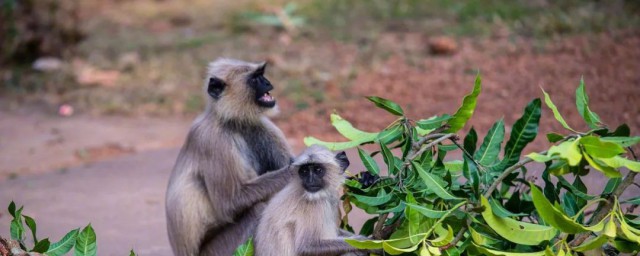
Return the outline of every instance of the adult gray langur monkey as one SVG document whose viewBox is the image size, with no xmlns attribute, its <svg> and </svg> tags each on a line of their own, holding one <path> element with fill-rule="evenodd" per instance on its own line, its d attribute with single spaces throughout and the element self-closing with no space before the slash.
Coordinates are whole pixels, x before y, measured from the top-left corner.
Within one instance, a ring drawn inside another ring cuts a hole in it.
<svg viewBox="0 0 640 256">
<path fill-rule="evenodd" d="M 279 192 L 272 198 L 264 211 L 255 235 L 255 256 L 300 256 L 315 255 L 321 256 L 338 255 L 367 255 L 371 252 L 380 254 L 379 250 L 372 251 L 357 249 L 345 242 L 345 238 L 366 239 L 360 236 L 356 236 L 346 231 L 339 229 L 337 222 L 339 218 L 339 191 L 344 180 L 344 172 L 349 162 L 344 152 L 335 154 L 320 146 L 311 146 L 305 150 L 301 156 L 297 157 L 291 166 L 294 176 L 286 187 Z"/>
<path fill-rule="evenodd" d="M 209 64 L 205 88 L 208 98 L 206 109 L 194 122 L 178 157 L 169 181 L 166 197 L 166 213 L 169 238 L 174 254 L 178 256 L 211 255 L 219 255 L 228 256 L 255 231 L 258 218 L 265 206 L 265 201 L 285 186 L 292 175 L 286 169 L 292 160 L 292 154 L 283 134 L 268 118 L 269 113 L 276 110 L 276 101 L 269 93 L 274 87 L 264 76 L 266 64 L 259 64 L 229 59 L 219 59 Z"/>
</svg>

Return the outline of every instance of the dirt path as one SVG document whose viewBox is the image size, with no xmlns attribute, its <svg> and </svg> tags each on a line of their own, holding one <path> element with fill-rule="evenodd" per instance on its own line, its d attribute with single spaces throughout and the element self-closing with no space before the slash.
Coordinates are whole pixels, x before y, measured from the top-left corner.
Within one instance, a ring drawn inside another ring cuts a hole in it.
<svg viewBox="0 0 640 256">
<path fill-rule="evenodd" d="M 54 171 L 64 172 L 67 168 L 139 152 L 164 148 L 175 148 L 181 145 L 191 123 L 191 119 L 172 118 L 126 117 L 95 117 L 83 115 L 67 117 L 46 114 L 35 111 L 22 110 L 13 112 L 0 111 L 0 180 L 22 176 Z"/>
</svg>

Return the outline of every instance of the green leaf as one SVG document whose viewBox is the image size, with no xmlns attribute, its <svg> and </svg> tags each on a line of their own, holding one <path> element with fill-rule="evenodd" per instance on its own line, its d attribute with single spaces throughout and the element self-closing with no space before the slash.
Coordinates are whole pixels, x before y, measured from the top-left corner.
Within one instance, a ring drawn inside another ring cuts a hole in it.
<svg viewBox="0 0 640 256">
<path fill-rule="evenodd" d="M 553 160 L 554 158 L 549 156 L 540 154 L 538 153 L 533 152 L 531 153 L 526 155 L 526 157 L 531 159 L 537 162 L 544 163 Z"/>
<path fill-rule="evenodd" d="M 592 136 L 586 136 L 579 139 L 580 144 L 584 147 L 585 151 L 590 155 L 597 158 L 610 158 L 616 156 L 620 154 L 625 153 L 625 150 L 619 145 L 612 142 L 601 141 L 598 137 Z"/>
<path fill-rule="evenodd" d="M 603 195 L 607 195 L 613 193 L 617 188 L 620 184 L 622 180 L 622 178 L 612 178 L 614 179 L 609 179 L 602 193 Z"/>
<path fill-rule="evenodd" d="M 608 237 L 604 236 L 605 235 L 601 235 L 594 238 L 585 242 L 579 246 L 575 247 L 571 249 L 578 252 L 585 252 L 590 251 L 601 248 L 602 246 L 608 242 Z"/>
<path fill-rule="evenodd" d="M 22 214 L 23 206 L 19 209 L 14 211 L 15 216 L 10 225 L 10 233 L 11 239 L 19 241 L 22 241 L 24 237 L 24 233 L 25 231 L 24 226 L 22 220 L 23 219 Z"/>
<path fill-rule="evenodd" d="M 365 151 L 359 148 L 358 149 L 358 153 L 361 159 L 363 164 L 366 168 L 368 172 L 374 175 L 379 175 L 380 172 L 379 167 L 373 158 Z"/>
<path fill-rule="evenodd" d="M 620 172 L 611 167 L 602 164 L 597 160 L 592 159 L 592 157 L 588 154 L 584 154 L 585 159 L 586 159 L 590 166 L 594 167 L 595 169 L 600 171 L 606 176 L 610 178 L 614 178 L 621 177 L 621 176 Z"/>
<path fill-rule="evenodd" d="M 388 168 L 388 173 L 393 174 L 395 173 L 395 161 L 394 157 L 392 153 L 384 144 L 380 144 L 381 150 L 382 156 L 383 154 L 383 159 Z"/>
<path fill-rule="evenodd" d="M 600 232 L 604 226 L 604 222 L 601 222 L 593 226 L 587 227 L 579 224 L 552 205 L 543 194 L 535 185 L 530 183 L 532 199 L 535 207 L 540 217 L 547 223 L 561 231 L 570 234 L 580 233 L 589 231 L 596 232 Z"/>
<path fill-rule="evenodd" d="M 477 102 L 477 98 L 480 93 L 482 88 L 481 83 L 481 77 L 479 73 L 476 77 L 474 87 L 472 92 L 464 97 L 462 106 L 459 108 L 448 123 L 451 127 L 444 132 L 451 133 L 455 133 L 462 129 L 468 120 L 470 119 L 474 112 Z"/>
<path fill-rule="evenodd" d="M 31 251 L 32 252 L 42 253 L 46 252 L 49 248 L 50 246 L 50 242 L 48 238 L 46 238 L 42 240 L 37 242 L 36 243 L 34 247 Z"/>
<path fill-rule="evenodd" d="M 388 202 L 392 199 L 393 194 L 388 194 L 382 189 L 381 188 L 378 195 L 374 197 L 367 196 L 350 193 L 348 194 L 352 196 L 356 199 L 356 200 L 367 205 L 374 206 L 378 206 L 384 204 Z"/>
<path fill-rule="evenodd" d="M 566 141 L 561 143 L 557 145 L 552 146 L 548 151 L 547 155 L 550 156 L 558 155 L 560 157 L 564 159 L 568 162 L 570 166 L 577 166 L 580 162 L 582 158 L 582 154 L 577 140 L 570 141 Z"/>
<path fill-rule="evenodd" d="M 634 145 L 640 142 L 640 136 L 637 136 L 633 137 L 604 137 L 600 138 L 601 141 L 614 143 L 622 147 L 629 147 Z"/>
<path fill-rule="evenodd" d="M 479 191 L 480 178 L 478 168 L 475 163 L 471 160 L 466 155 L 462 157 L 464 158 L 463 170 L 463 175 L 471 184 L 471 186 L 473 190 L 474 196 L 478 194 L 480 190 Z"/>
<path fill-rule="evenodd" d="M 538 132 L 538 128 L 541 111 L 540 107 L 541 103 L 540 99 L 535 99 L 526 106 L 523 116 L 517 120 L 514 124 L 511 132 L 509 141 L 506 144 L 505 149 L 504 158 L 496 168 L 495 166 L 490 170 L 495 171 L 500 171 L 507 167 L 511 166 L 519 161 L 519 158 L 522 151 L 527 144 L 534 140 Z"/>
<path fill-rule="evenodd" d="M 552 227 L 545 226 L 529 223 L 519 221 L 509 218 L 501 218 L 494 214 L 488 201 L 485 197 L 481 197 L 481 203 L 485 209 L 482 213 L 483 218 L 494 231 L 505 239 L 515 243 L 526 245 L 537 245 L 545 241 L 549 241 L 556 236 L 557 230 Z"/>
<path fill-rule="evenodd" d="M 573 132 L 577 132 L 569 126 L 559 112 L 557 108 L 550 98 L 548 94 L 541 88 L 544 95 L 545 102 L 547 106 L 551 109 L 556 120 L 565 128 Z"/>
<path fill-rule="evenodd" d="M 360 145 L 364 143 L 368 143 L 373 141 L 380 135 L 377 133 L 371 133 L 362 131 L 355 128 L 347 121 L 342 118 L 336 114 L 331 114 L 331 122 L 334 127 L 346 138 L 350 139 L 352 141 L 344 142 L 328 142 L 322 141 L 314 137 L 304 137 L 304 143 L 306 146 L 317 145 L 321 145 L 326 147 L 330 150 L 337 151 L 355 147 Z"/>
<path fill-rule="evenodd" d="M 438 234 L 437 238 L 429 240 L 432 246 L 439 247 L 446 245 L 452 241 L 454 237 L 454 233 L 451 227 L 452 226 L 447 225 L 447 229 L 443 229 L 442 225 L 438 225 L 435 230 L 434 233 Z"/>
<path fill-rule="evenodd" d="M 438 116 L 434 116 L 427 119 L 422 119 L 416 122 L 416 125 L 422 129 L 427 130 L 434 129 L 438 128 L 442 126 L 443 122 L 450 120 L 453 117 L 447 114 L 443 114 L 445 115 Z"/>
<path fill-rule="evenodd" d="M 77 235 L 80 229 L 76 229 L 69 232 L 59 241 L 50 245 L 49 249 L 47 250 L 46 255 L 51 256 L 60 256 L 64 255 L 72 249 L 75 244 Z"/>
<path fill-rule="evenodd" d="M 487 248 L 474 244 L 475 248 L 483 255 L 498 256 L 546 256 L 545 251 L 533 252 L 508 252 L 495 250 Z"/>
<path fill-rule="evenodd" d="M 16 214 L 15 216 L 16 210 L 16 206 L 14 201 L 11 201 L 8 207 L 8 212 L 9 212 L 11 216 L 15 218 Z"/>
<path fill-rule="evenodd" d="M 304 140 L 304 144 L 307 146 L 316 145 L 320 145 L 325 147 L 330 150 L 335 151 L 343 150 L 355 147 L 367 142 L 356 141 L 342 142 L 328 142 L 322 141 L 314 137 L 305 137 Z"/>
<path fill-rule="evenodd" d="M 340 134 L 346 138 L 352 141 L 373 141 L 377 137 L 378 133 L 365 132 L 360 130 L 353 127 L 352 124 L 337 114 L 330 114 L 331 123 Z"/>
<path fill-rule="evenodd" d="M 382 98 L 374 96 L 369 96 L 371 97 L 367 97 L 367 99 L 374 103 L 376 106 L 385 110 L 394 115 L 399 116 L 403 116 L 404 114 L 402 108 L 397 104 L 389 100 Z"/>
<path fill-rule="evenodd" d="M 93 256 L 97 255 L 97 249 L 96 234 L 90 223 L 78 234 L 76 238 L 74 256 Z"/>
<path fill-rule="evenodd" d="M 239 246 L 235 251 L 233 255 L 234 256 L 253 256 L 254 254 L 253 237 L 250 237 L 247 241 Z"/>
<path fill-rule="evenodd" d="M 36 236 L 36 224 L 34 219 L 28 216 L 24 215 L 23 215 L 26 224 L 29 228 L 31 230 L 32 236 L 34 243 L 38 244 L 38 240 Z"/>
<path fill-rule="evenodd" d="M 137 255 L 132 248 L 130 251 L 130 255 L 128 256 L 137 256 Z"/>
<path fill-rule="evenodd" d="M 492 208 L 493 213 L 499 217 L 505 218 L 510 217 L 528 216 L 528 214 L 520 213 L 517 214 L 509 211 L 506 209 L 499 203 L 494 199 L 490 199 L 489 202 Z"/>
<path fill-rule="evenodd" d="M 560 184 L 572 193 L 577 196 L 585 200 L 592 200 L 596 198 L 596 196 L 590 195 L 582 191 L 575 186 L 570 183 L 564 178 L 562 176 L 558 176 L 557 178 Z"/>
<path fill-rule="evenodd" d="M 640 197 L 633 197 L 635 198 L 631 198 L 623 201 L 621 203 L 631 204 L 636 205 L 640 205 Z"/>
<path fill-rule="evenodd" d="M 620 156 L 616 156 L 612 158 L 601 158 L 597 159 L 612 167 L 617 169 L 618 168 L 625 167 L 630 170 L 636 172 L 640 172 L 640 162 L 630 160 L 626 158 Z"/>
<path fill-rule="evenodd" d="M 410 203 L 406 203 L 406 206 L 418 212 L 428 218 L 437 219 L 441 218 L 448 212 L 446 211 L 442 211 L 430 209 L 419 205 Z"/>
<path fill-rule="evenodd" d="M 583 118 L 590 128 L 594 129 L 599 127 L 600 119 L 598 115 L 590 110 L 588 105 L 589 101 L 585 88 L 583 79 L 581 79 L 580 84 L 576 91 L 576 103 L 577 109 L 579 113 Z"/>
<path fill-rule="evenodd" d="M 554 143 L 555 143 L 565 138 L 563 137 L 565 136 L 555 133 L 551 132 L 551 133 L 546 134 L 546 136 L 549 142 Z"/>
<path fill-rule="evenodd" d="M 461 199 L 456 197 L 449 193 L 449 192 L 445 187 L 444 181 L 440 178 L 432 174 L 427 172 L 421 167 L 419 163 L 412 161 L 411 163 L 415 170 L 416 170 L 426 186 L 442 199 L 448 200 Z"/>
<path fill-rule="evenodd" d="M 498 157 L 500 151 L 500 147 L 504 139 L 504 135 L 505 131 L 503 119 L 498 120 L 500 121 L 495 122 L 483 140 L 482 144 L 477 152 L 475 153 L 474 158 L 482 165 L 487 166 L 494 163 Z"/>
<path fill-rule="evenodd" d="M 398 124 L 393 126 L 386 129 L 379 133 L 375 140 L 382 144 L 386 145 L 395 141 L 402 136 L 403 132 L 403 127 Z"/>
<path fill-rule="evenodd" d="M 477 133 L 473 127 L 472 126 L 469 132 L 465 137 L 463 143 L 463 148 L 471 155 L 473 155 L 476 149 L 477 142 L 478 138 Z"/>
</svg>

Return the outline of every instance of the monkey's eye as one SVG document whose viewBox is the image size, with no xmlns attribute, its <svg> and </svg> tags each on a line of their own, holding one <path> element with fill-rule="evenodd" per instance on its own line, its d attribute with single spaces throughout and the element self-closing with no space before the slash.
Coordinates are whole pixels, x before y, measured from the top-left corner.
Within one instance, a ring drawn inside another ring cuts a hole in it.
<svg viewBox="0 0 640 256">
<path fill-rule="evenodd" d="M 316 173 L 321 175 L 324 174 L 324 169 L 320 167 L 316 167 L 314 170 Z"/>
</svg>

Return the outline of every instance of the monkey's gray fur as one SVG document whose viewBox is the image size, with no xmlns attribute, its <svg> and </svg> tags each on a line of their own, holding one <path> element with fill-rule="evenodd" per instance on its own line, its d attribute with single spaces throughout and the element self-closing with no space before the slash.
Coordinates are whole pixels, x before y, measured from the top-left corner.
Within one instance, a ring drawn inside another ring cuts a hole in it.
<svg viewBox="0 0 640 256">
<path fill-rule="evenodd" d="M 272 198 L 264 212 L 259 224 L 255 237 L 255 256 L 330 255 L 368 255 L 368 251 L 356 249 L 345 242 L 344 238 L 365 239 L 364 237 L 354 235 L 338 228 L 339 210 L 339 190 L 344 180 L 343 174 L 345 166 L 341 164 L 338 156 L 321 146 L 311 146 L 300 156 L 296 158 L 291 168 L 294 173 L 294 177 L 289 184 Z M 308 164 L 321 164 L 325 169 L 323 188 L 315 192 L 308 191 L 304 186 L 304 178 L 297 174 L 300 167 Z"/>
<path fill-rule="evenodd" d="M 166 213 L 169 239 L 175 256 L 214 255 L 228 256 L 254 232 L 258 219 L 268 199 L 286 185 L 291 176 L 291 172 L 286 170 L 292 159 L 291 151 L 285 140 L 283 133 L 268 119 L 267 114 L 276 110 L 275 102 L 267 92 L 274 87 L 261 75 L 256 83 L 256 77 L 264 72 L 265 65 L 228 59 L 219 59 L 209 64 L 205 90 L 209 95 L 206 110 L 194 122 L 178 157 L 169 181 L 166 197 Z M 268 107 L 257 105 L 256 93 L 263 94 L 272 105 Z M 258 90 L 255 83 L 270 87 L 265 90 Z"/>
</svg>

